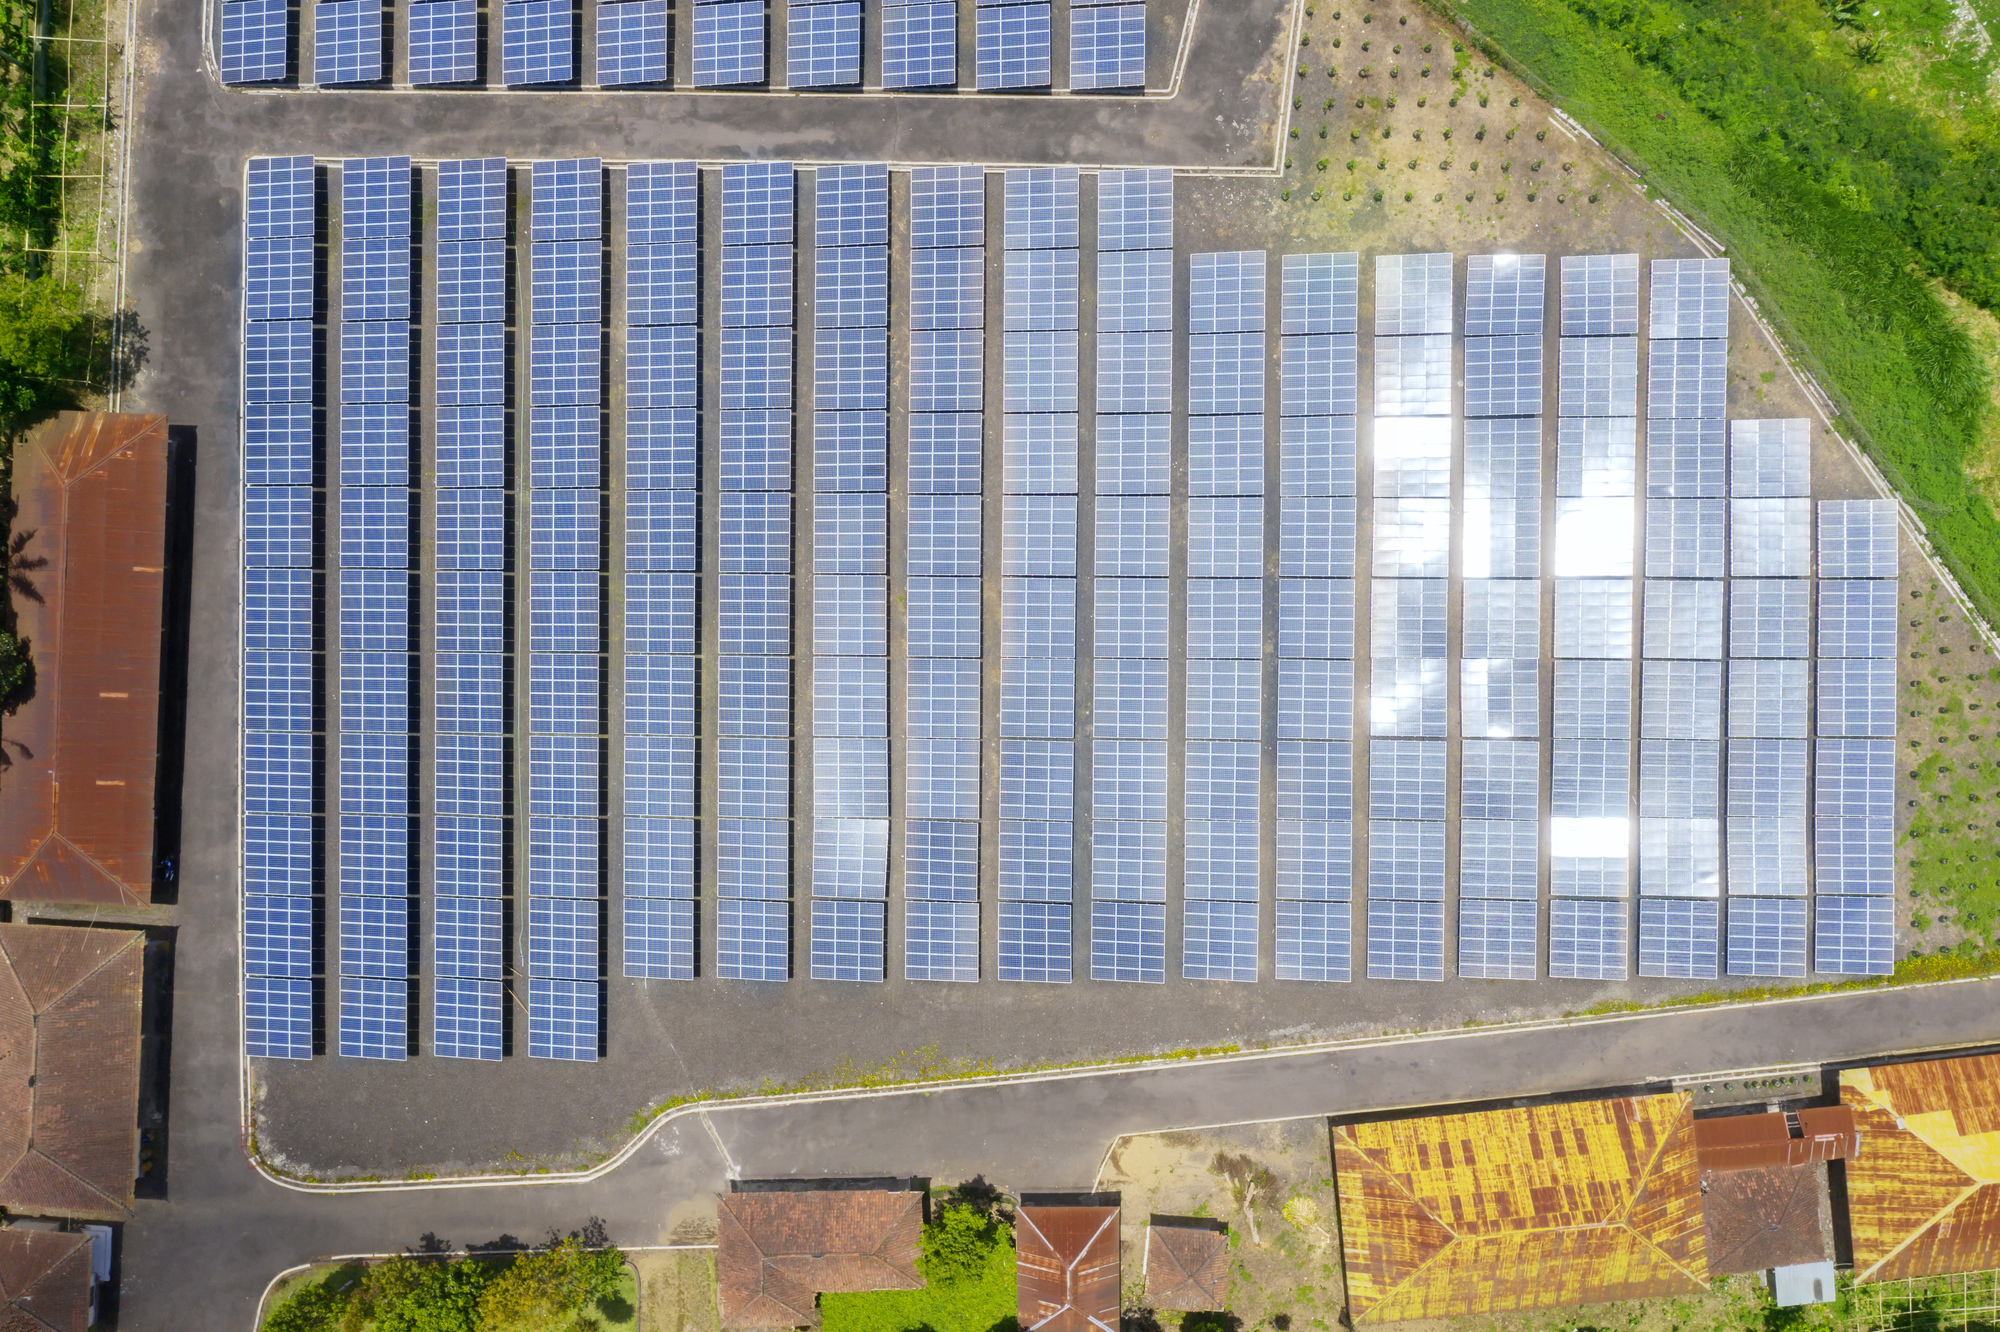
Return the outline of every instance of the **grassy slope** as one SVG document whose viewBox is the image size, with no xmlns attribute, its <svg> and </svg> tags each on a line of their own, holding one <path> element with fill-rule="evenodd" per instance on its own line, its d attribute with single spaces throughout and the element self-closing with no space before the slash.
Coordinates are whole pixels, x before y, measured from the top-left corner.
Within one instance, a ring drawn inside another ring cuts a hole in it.
<svg viewBox="0 0 2000 1332">
<path fill-rule="evenodd" d="M 1633 59 L 1614 35 L 1588 23 L 1560 0 L 1438 0 L 1453 18 L 1475 30 L 1615 150 L 1644 169 L 1655 192 L 1666 195 L 1728 244 L 1738 274 L 1844 409 L 1840 425 L 1860 438 L 1890 479 L 1923 517 L 1940 551 L 1990 621 L 2000 612 L 2000 521 L 1966 474 L 1978 444 L 1986 398 L 1980 365 L 1967 339 L 1922 276 L 1913 270 L 1909 248 L 1887 226 L 1690 106 L 1665 76 Z"/>
<path fill-rule="evenodd" d="M 970 1332 L 1012 1332 L 1016 1327 L 1016 1252 L 1011 1242 L 995 1245 L 979 1278 L 910 1291 L 881 1291 L 856 1294 L 825 1294 L 819 1299 L 825 1332 Z"/>
</svg>

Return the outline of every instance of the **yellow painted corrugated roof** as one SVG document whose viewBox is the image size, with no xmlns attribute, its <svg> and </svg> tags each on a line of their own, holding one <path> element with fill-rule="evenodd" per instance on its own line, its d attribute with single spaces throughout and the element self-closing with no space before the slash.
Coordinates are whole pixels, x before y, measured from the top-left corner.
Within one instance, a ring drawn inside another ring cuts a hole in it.
<svg viewBox="0 0 2000 1332">
<path fill-rule="evenodd" d="M 1622 1299 L 1702 1290 L 1706 1275 L 1703 1222 L 1694 1156 L 1691 1097 L 1675 1094 L 1352 1125 L 1335 1130 L 1335 1156 L 1352 1314 L 1377 1322 Z"/>
<path fill-rule="evenodd" d="M 1849 1225 L 1858 1280 L 1885 1280 L 1943 1274 L 1988 1267 L 2000 1249 L 2000 1057 L 1986 1056 L 1844 1070 L 1841 1075 L 1842 1101 L 1854 1108 L 1861 1137 L 1859 1157 L 1847 1163 Z"/>
</svg>

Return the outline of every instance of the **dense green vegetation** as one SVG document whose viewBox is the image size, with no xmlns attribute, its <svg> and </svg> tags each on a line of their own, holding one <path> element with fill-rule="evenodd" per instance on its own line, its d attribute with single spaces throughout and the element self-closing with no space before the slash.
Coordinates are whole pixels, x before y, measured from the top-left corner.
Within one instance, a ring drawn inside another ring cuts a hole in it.
<svg viewBox="0 0 2000 1332">
<path fill-rule="evenodd" d="M 820 1303 L 825 1332 L 1015 1332 L 1016 1326 L 1016 1259 L 1012 1228 L 999 1216 L 973 1205 L 946 1205 L 925 1232 L 920 1267 L 928 1284 L 924 1290 L 822 1295 Z"/>
<path fill-rule="evenodd" d="M 619 1249 L 585 1247 L 575 1237 L 507 1260 L 472 1257 L 453 1260 L 403 1255 L 363 1269 L 343 1268 L 300 1286 L 266 1316 L 262 1332 L 597 1332 L 633 1322 L 632 1284 Z"/>
<path fill-rule="evenodd" d="M 1879 14 L 1836 0 L 1831 15 L 1806 0 L 1771 0 L 1738 8 L 1717 0 L 1439 0 L 1461 21 L 1646 173 L 1653 184 L 1725 241 L 1741 277 L 1841 404 L 1843 420 L 1923 518 L 1944 555 L 1990 620 L 2000 605 L 2000 521 L 1966 475 L 1987 409 L 1985 368 L 1931 283 L 1945 283 L 1976 303 L 2000 302 L 2000 162 L 1992 107 L 1950 97 L 1896 96 L 1878 83 L 1871 60 L 1884 49 L 1867 27 Z"/>
</svg>

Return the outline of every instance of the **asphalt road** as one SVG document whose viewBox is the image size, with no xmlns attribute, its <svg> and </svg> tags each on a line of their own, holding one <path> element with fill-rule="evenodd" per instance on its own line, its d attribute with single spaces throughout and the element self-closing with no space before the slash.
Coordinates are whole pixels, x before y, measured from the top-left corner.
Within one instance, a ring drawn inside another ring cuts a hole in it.
<svg viewBox="0 0 2000 1332">
<path fill-rule="evenodd" d="M 1008 1190 L 1087 1187 L 1119 1134 L 1257 1120 L 1534 1096 L 1581 1088 L 1627 1088 L 1705 1072 L 1811 1061 L 1845 1063 L 1879 1054 L 2000 1043 L 2000 980 L 1914 989 L 1843 993 L 1741 1008 L 1665 1011 L 1526 1029 L 1475 1029 L 1341 1049 L 853 1096 L 789 1105 L 726 1105 L 668 1120 L 613 1172 L 591 1183 L 412 1188 L 334 1195 L 303 1193 L 271 1183 L 251 1169 L 238 1136 L 232 1051 L 210 1042 L 177 1076 L 170 1202 L 146 1202 L 124 1232 L 120 1325 L 151 1330 L 248 1328 L 264 1284 L 278 1271 L 316 1256 L 396 1250 L 431 1234 L 458 1245 L 576 1228 L 593 1215 L 604 1219 L 614 1241 L 635 1246 L 668 1242 L 674 1209 L 739 1177 L 923 1173 L 945 1183 L 980 1175 Z"/>
</svg>

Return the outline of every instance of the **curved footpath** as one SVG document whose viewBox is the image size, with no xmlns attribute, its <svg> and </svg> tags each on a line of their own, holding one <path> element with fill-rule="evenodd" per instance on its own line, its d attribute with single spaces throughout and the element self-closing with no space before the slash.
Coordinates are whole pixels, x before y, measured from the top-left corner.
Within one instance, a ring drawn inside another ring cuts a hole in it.
<svg viewBox="0 0 2000 1332">
<path fill-rule="evenodd" d="M 456 1245 L 574 1228 L 598 1215 L 621 1244 L 661 1244 L 670 1208 L 742 1176 L 923 1172 L 948 1181 L 980 1174 L 1013 1188 L 1087 1185 L 1114 1136 L 1124 1132 L 1615 1086 L 1718 1069 L 2000 1042 L 2000 981 L 1830 996 L 1779 1004 L 1654 1014 L 1521 1029 L 1480 1029 L 1368 1045 L 777 1104 L 741 1103 L 671 1116 L 616 1168 L 591 1182 L 409 1187 L 321 1196 L 278 1185 L 251 1167 L 240 1138 L 236 931 L 236 434 L 239 195 L 243 157 L 264 153 L 562 156 L 789 156 L 803 160 L 938 157 L 989 163 L 1052 161 L 1270 170 L 1280 147 L 1289 5 L 1207 6 L 1202 11 L 1179 95 L 1166 100 L 800 97 L 682 98 L 650 94 L 397 97 L 363 92 L 252 96 L 220 91 L 203 72 L 199 0 L 142 6 L 134 55 L 140 78 L 131 125 L 127 283 L 146 363 L 120 407 L 162 413 L 198 432 L 191 679 L 209 683 L 190 698 L 171 1090 L 166 1202 L 144 1202 L 122 1236 L 120 1324 L 149 1332 L 246 1328 L 270 1275 L 316 1255 L 399 1249 L 430 1233 Z"/>
<path fill-rule="evenodd" d="M 665 1244 L 668 1212 L 677 1204 L 722 1187 L 731 1173 L 746 1177 L 927 1173 L 944 1182 L 980 1175 L 1010 1190 L 1088 1187 L 1113 1139 L 1123 1133 L 1628 1086 L 1714 1071 L 1803 1062 L 1842 1063 L 1876 1055 L 2000 1043 L 2000 979 L 1691 1010 L 1671 1010 L 1515 1028 L 1486 1028 L 1324 1049 L 779 1102 L 687 1107 L 660 1122 L 624 1162 L 598 1180 L 469 1186 L 441 1182 L 320 1195 L 280 1186 L 251 1167 L 237 1137 L 237 1087 L 232 1048 L 220 1040 L 203 1040 L 202 1058 L 177 1063 L 169 1203 L 145 1203 L 124 1233 L 121 1325 L 152 1330 L 249 1328 L 257 1300 L 271 1274 L 317 1255 L 394 1250 L 431 1233 L 455 1245 L 487 1242 L 507 1233 L 527 1240 L 601 1216 L 615 1241 L 636 1245 Z M 222 1022 L 196 1018 L 201 1035 L 221 1036 Z"/>
</svg>

